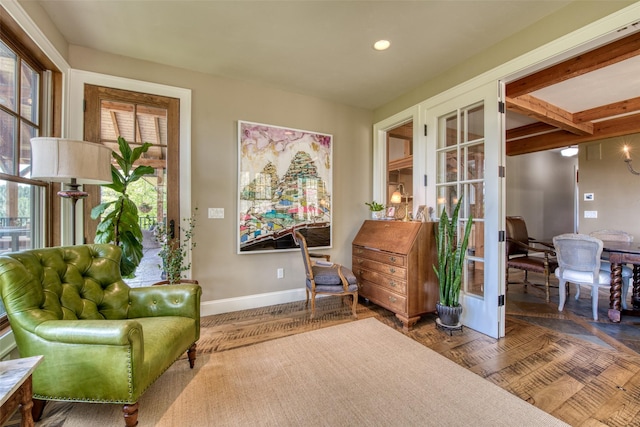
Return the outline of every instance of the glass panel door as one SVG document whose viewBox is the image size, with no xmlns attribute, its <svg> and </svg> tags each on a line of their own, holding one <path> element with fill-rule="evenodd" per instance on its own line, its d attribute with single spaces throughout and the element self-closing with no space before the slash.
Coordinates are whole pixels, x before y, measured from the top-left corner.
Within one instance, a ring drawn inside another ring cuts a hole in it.
<svg viewBox="0 0 640 427">
<path fill-rule="evenodd" d="M 498 175 L 498 165 L 503 164 L 503 151 L 501 139 L 501 115 L 498 111 L 498 94 L 495 83 L 445 103 L 427 111 L 427 123 L 437 130 L 428 143 L 435 150 L 436 200 L 436 213 L 438 218 L 444 208 L 450 216 L 457 202 L 462 199 L 458 228 L 460 235 L 468 222 L 473 221 L 463 275 L 461 302 L 463 306 L 463 324 L 496 338 L 504 334 L 504 308 L 498 305 L 498 296 L 504 293 L 504 279 L 501 274 L 503 261 L 500 255 L 503 244 L 498 242 L 498 233 L 502 208 L 501 179 Z"/>
<path fill-rule="evenodd" d="M 133 183 L 128 190 L 129 196 L 138 207 L 139 220 L 143 235 L 144 256 L 136 272 L 136 277 L 126 281 L 131 286 L 139 286 L 152 284 L 161 280 L 159 245 L 153 233 L 158 223 L 174 229 L 176 233 L 180 233 L 179 153 L 179 99 L 86 84 L 85 89 L 85 96 L 87 107 L 85 114 L 85 140 L 99 142 L 119 152 L 117 137 L 124 137 L 133 149 L 148 141 L 152 145 L 135 164 L 154 167 L 155 173 Z M 91 207 L 116 196 L 109 188 L 100 188 L 98 192 L 87 199 Z M 85 217 L 85 232 L 90 238 L 92 242 L 97 222 Z"/>
</svg>

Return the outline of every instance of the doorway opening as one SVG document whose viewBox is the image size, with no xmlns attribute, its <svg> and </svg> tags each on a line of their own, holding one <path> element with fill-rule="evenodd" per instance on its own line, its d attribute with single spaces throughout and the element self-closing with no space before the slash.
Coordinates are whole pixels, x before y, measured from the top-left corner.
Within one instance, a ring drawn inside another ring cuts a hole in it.
<svg viewBox="0 0 640 427">
<path fill-rule="evenodd" d="M 145 286 L 161 280 L 161 260 L 158 256 L 159 245 L 155 238 L 154 232 L 159 224 L 179 226 L 179 161 L 178 157 L 179 99 L 97 86 L 86 84 L 85 89 L 85 98 L 87 106 L 85 113 L 85 140 L 99 142 L 119 153 L 118 137 L 124 138 L 133 149 L 147 142 L 152 145 L 135 164 L 154 167 L 154 173 L 143 177 L 128 188 L 128 194 L 138 208 L 140 225 L 143 233 L 143 247 L 144 255 L 134 278 L 125 279 L 130 286 Z M 93 201 L 92 206 L 118 197 L 111 189 L 101 187 L 92 195 Z M 85 235 L 93 232 L 98 222 L 85 217 Z"/>
</svg>

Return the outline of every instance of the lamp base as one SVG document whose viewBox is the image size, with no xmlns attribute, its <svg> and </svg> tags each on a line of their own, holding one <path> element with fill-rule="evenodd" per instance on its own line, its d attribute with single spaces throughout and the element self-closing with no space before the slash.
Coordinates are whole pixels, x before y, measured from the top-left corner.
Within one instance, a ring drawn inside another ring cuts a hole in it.
<svg viewBox="0 0 640 427">
<path fill-rule="evenodd" d="M 64 198 L 68 198 L 78 200 L 76 199 L 86 198 L 88 195 L 88 193 L 83 191 L 70 189 L 72 190 L 63 190 L 58 192 L 57 195 Z"/>
<path fill-rule="evenodd" d="M 62 190 L 56 193 L 57 195 L 63 198 L 71 199 L 72 205 L 71 211 L 72 237 L 72 244 L 75 245 L 76 243 L 76 232 L 75 228 L 76 224 L 76 204 L 79 199 L 87 198 L 88 193 L 78 189 L 79 185 L 75 183 L 75 180 L 72 180 L 72 183 L 68 185 L 71 187 L 69 190 Z"/>
</svg>

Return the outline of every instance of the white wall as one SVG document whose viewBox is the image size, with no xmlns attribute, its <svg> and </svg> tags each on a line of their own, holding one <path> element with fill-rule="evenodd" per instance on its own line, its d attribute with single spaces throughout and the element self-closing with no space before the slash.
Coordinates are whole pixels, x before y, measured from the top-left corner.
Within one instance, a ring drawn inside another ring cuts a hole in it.
<svg viewBox="0 0 640 427">
<path fill-rule="evenodd" d="M 640 176 L 634 175 L 629 172 L 625 163 L 622 148 L 625 144 L 631 147 L 630 151 L 635 169 L 640 171 L 640 133 L 623 137 L 614 138 L 598 141 L 581 146 L 580 155 L 580 175 L 579 213 L 580 219 L 579 232 L 587 234 L 598 229 L 613 229 L 627 231 L 633 235 L 635 241 L 640 241 L 640 182 Z M 597 218 L 584 218 L 584 211 L 597 211 Z M 593 193 L 594 201 L 584 201 L 584 193 Z"/>
<path fill-rule="evenodd" d="M 520 216 L 524 217 L 530 237 L 549 240 L 555 235 L 574 232 L 574 210 L 575 198 L 574 171 L 578 164 L 578 157 L 562 157 L 558 151 L 547 151 L 516 156 L 508 156 L 506 162 L 507 169 L 506 182 L 506 216 Z"/>
</svg>

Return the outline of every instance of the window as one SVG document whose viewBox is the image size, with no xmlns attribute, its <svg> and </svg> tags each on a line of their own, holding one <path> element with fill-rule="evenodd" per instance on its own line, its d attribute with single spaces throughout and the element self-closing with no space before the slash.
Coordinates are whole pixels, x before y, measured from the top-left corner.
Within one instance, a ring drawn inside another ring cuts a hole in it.
<svg viewBox="0 0 640 427">
<path fill-rule="evenodd" d="M 50 133 L 43 130 L 43 86 L 50 85 L 51 73 L 46 71 L 46 67 L 36 59 L 42 53 L 32 51 L 23 43 L 25 36 L 11 32 L 12 25 L 0 26 L 0 254 L 15 251 L 45 246 L 45 229 L 47 184 L 30 178 L 31 159 L 30 138 Z M 0 330 L 8 326 L 7 315 L 0 300 Z"/>
</svg>

